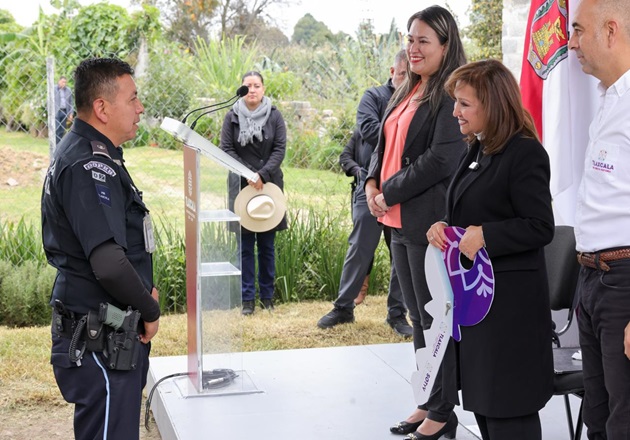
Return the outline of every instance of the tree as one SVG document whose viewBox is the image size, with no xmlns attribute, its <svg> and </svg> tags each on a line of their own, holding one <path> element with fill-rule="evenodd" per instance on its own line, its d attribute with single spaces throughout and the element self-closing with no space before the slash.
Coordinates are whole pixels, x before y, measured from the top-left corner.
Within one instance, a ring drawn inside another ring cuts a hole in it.
<svg viewBox="0 0 630 440">
<path fill-rule="evenodd" d="M 19 32 L 23 28 L 15 20 L 13 16 L 9 11 L 0 8 L 0 32 Z"/>
<path fill-rule="evenodd" d="M 294 43 L 312 46 L 319 45 L 331 40 L 333 35 L 329 28 L 322 22 L 316 20 L 310 13 L 306 13 L 303 17 L 299 19 L 295 26 L 292 38 L 292 42 Z"/>
<path fill-rule="evenodd" d="M 470 61 L 492 58 L 502 60 L 502 24 L 503 0 L 472 0 L 472 9 L 470 17 L 470 25 L 466 28 L 464 33 L 475 43 L 475 48 L 467 55 Z"/>
<path fill-rule="evenodd" d="M 246 36 L 250 40 L 254 38 L 258 39 L 259 35 L 259 31 L 266 29 L 273 29 L 277 23 L 271 13 L 272 7 L 287 7 L 294 3 L 294 0 L 218 0 L 218 21 L 222 37 L 241 35 Z"/>
<path fill-rule="evenodd" d="M 162 12 L 162 16 L 166 24 L 167 34 L 167 38 L 183 44 L 184 46 L 192 49 L 196 40 L 199 37 L 207 41 L 209 37 L 209 31 L 214 18 L 217 13 L 219 4 L 219 0 L 145 0 L 144 3 L 154 3 Z"/>
</svg>

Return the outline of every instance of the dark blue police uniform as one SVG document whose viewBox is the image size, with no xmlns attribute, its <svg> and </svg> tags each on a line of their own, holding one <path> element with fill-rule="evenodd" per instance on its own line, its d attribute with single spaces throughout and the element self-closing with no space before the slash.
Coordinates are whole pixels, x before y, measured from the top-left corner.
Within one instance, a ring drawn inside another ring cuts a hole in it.
<svg viewBox="0 0 630 440">
<path fill-rule="evenodd" d="M 96 247 L 111 240 L 124 249 L 126 256 L 149 292 L 152 288 L 152 259 L 145 246 L 143 222 L 148 211 L 139 192 L 125 168 L 121 148 L 116 148 L 107 137 L 82 120 L 76 119 L 70 133 L 65 136 L 55 153 L 47 174 L 42 195 L 42 230 L 44 246 L 48 262 L 58 270 L 52 293 L 51 306 L 59 299 L 75 321 L 90 311 L 98 311 L 100 303 L 110 303 L 125 311 L 129 304 L 122 304 L 109 294 L 98 281 L 90 264 L 89 256 Z M 104 361 L 103 353 L 86 351 L 75 363 L 69 357 L 70 339 L 67 334 L 60 334 L 53 325 L 51 361 L 57 383 L 65 400 L 75 404 L 74 429 L 76 439 L 138 439 L 142 390 L 146 383 L 150 345 L 140 344 L 136 368 L 128 371 L 109 370 Z M 150 323 L 159 317 L 159 308 L 157 316 L 141 316 Z"/>
</svg>

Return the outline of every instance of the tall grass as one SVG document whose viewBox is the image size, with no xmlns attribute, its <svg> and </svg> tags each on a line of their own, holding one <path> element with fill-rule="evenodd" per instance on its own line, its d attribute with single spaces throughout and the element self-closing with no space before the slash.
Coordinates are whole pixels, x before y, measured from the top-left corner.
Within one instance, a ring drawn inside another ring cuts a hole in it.
<svg viewBox="0 0 630 440">
<path fill-rule="evenodd" d="M 172 227 L 167 218 L 159 218 L 156 224 L 155 233 L 157 252 L 153 254 L 154 283 L 159 288 L 160 308 L 163 312 L 177 313 L 186 311 L 186 281 L 185 238 L 178 228 Z"/>
<path fill-rule="evenodd" d="M 12 265 L 17 266 L 24 262 L 33 260 L 41 265 L 46 265 L 46 258 L 41 243 L 40 228 L 35 226 L 33 223 L 28 223 L 22 218 L 17 223 L 0 220 L 0 259 L 11 263 Z"/>
<path fill-rule="evenodd" d="M 197 55 L 194 60 L 197 74 L 200 80 L 199 84 L 208 97 L 220 94 L 231 97 L 234 93 L 237 85 L 241 83 L 241 75 L 253 69 L 258 50 L 255 44 L 245 44 L 245 37 L 237 36 L 232 39 L 226 38 L 219 40 L 212 40 L 208 42 L 199 37 L 195 42 L 194 48 Z"/>
</svg>

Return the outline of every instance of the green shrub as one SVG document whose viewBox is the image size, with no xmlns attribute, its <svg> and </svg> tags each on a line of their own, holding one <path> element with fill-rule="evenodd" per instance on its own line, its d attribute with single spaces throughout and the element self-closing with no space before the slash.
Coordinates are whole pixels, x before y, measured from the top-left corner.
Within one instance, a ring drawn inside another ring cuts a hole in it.
<svg viewBox="0 0 630 440">
<path fill-rule="evenodd" d="M 10 326 L 22 326 L 45 325 L 50 323 L 51 315 L 51 310 L 49 306 L 50 295 L 56 272 L 52 267 L 42 265 L 34 261 L 27 261 L 19 266 L 14 266 L 11 272 L 2 277 L 0 288 L 2 293 L 0 297 L 0 315 L 2 319 L 0 324 Z"/>
<path fill-rule="evenodd" d="M 20 266 L 23 262 L 33 260 L 41 265 L 46 265 L 46 258 L 42 247 L 39 227 L 35 227 L 32 223 L 28 223 L 22 218 L 17 223 L 0 221 L 0 260 L 8 261 L 15 266 Z"/>
<path fill-rule="evenodd" d="M 313 208 L 289 212 L 289 229 L 276 234 L 276 290 L 278 300 L 282 302 L 329 299 L 333 300 L 337 297 L 344 258 L 347 250 L 347 237 L 350 231 L 348 210 L 324 211 Z M 0 223 L 0 324 L 13 326 L 46 325 L 50 319 L 49 300 L 56 272 L 54 268 L 48 266 L 41 246 L 41 236 L 38 229 L 22 220 L 17 223 Z M 180 313 L 186 311 L 186 277 L 185 236 L 178 228 L 161 217 L 155 224 L 157 251 L 153 257 L 154 281 L 160 292 L 160 307 L 164 313 Z M 383 244 L 377 250 L 371 278 L 371 291 L 386 291 L 389 278 L 389 255 Z M 210 227 L 203 230 L 204 240 L 219 243 L 228 243 L 225 228 Z M 237 249 L 226 249 L 231 255 L 235 255 Z"/>
<path fill-rule="evenodd" d="M 157 250 L 153 255 L 154 282 L 159 291 L 160 299 L 160 307 L 163 312 L 176 313 L 180 313 L 186 311 L 186 280 L 185 239 L 184 235 L 164 219 L 159 219 L 156 223 L 155 234 Z"/>
<path fill-rule="evenodd" d="M 179 49 L 174 43 L 156 42 L 150 47 L 148 69 L 144 74 L 137 79 L 140 97 L 145 108 L 145 116 L 161 119 L 167 117 L 181 119 L 190 105 L 191 95 L 193 90 L 189 81 L 184 81 L 183 78 L 191 78 L 193 74 L 192 69 L 192 61 L 190 55 Z M 139 145 L 137 139 L 134 144 Z"/>
</svg>

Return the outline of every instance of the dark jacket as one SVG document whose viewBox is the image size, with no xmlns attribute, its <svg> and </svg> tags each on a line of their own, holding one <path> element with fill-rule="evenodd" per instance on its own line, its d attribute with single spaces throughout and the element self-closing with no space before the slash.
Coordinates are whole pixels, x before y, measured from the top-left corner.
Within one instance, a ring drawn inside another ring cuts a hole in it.
<svg viewBox="0 0 630 440">
<path fill-rule="evenodd" d="M 411 122 L 404 146 L 401 170 L 384 182 L 380 180 L 385 144 L 383 130 L 380 131 L 378 146 L 373 154 L 367 179 L 374 178 L 378 186 L 382 186 L 385 202 L 390 206 L 401 204 L 402 235 L 412 243 L 427 245 L 426 232 L 433 223 L 443 217 L 446 197 L 446 190 L 459 161 L 467 149 L 457 121 L 453 116 L 453 100 L 444 92 L 439 108 L 431 115 L 429 105 L 425 103 L 418 107 Z M 383 118 L 383 123 L 391 111 Z"/>
<path fill-rule="evenodd" d="M 339 161 L 341 167 L 347 176 L 355 177 L 355 185 L 357 184 L 360 177 L 363 166 L 356 162 L 361 159 L 358 157 L 359 147 L 362 141 L 359 131 L 355 129 L 350 139 L 340 154 Z M 369 157 L 368 159 L 368 166 L 369 164 Z"/>
<path fill-rule="evenodd" d="M 346 175 L 355 177 L 355 184 L 363 193 L 363 185 L 369 169 L 372 155 L 377 144 L 381 123 L 389 101 L 395 89 L 390 78 L 385 84 L 367 89 L 362 97 L 357 110 L 357 126 L 349 142 L 340 155 L 340 164 Z"/>
<path fill-rule="evenodd" d="M 516 417 L 536 412 L 544 406 L 552 394 L 553 368 L 551 340 L 551 319 L 548 295 L 548 283 L 543 249 L 553 238 L 554 224 L 549 187 L 550 171 L 547 153 L 537 140 L 526 138 L 519 134 L 513 137 L 501 152 L 482 159 L 480 168 L 473 172 L 468 171 L 468 166 L 477 156 L 479 145 L 476 141 L 459 166 L 447 195 L 447 224 L 465 228 L 471 225 L 482 225 L 486 248 L 492 263 L 495 276 L 495 292 L 492 306 L 487 316 L 478 325 L 461 328 L 460 357 L 460 371 L 464 408 L 491 417 Z"/>
<path fill-rule="evenodd" d="M 221 149 L 253 171 L 259 174 L 264 183 L 271 182 L 284 189 L 283 173 L 280 167 L 285 156 L 286 146 L 286 126 L 280 111 L 273 105 L 270 115 L 262 130 L 263 136 L 262 142 L 255 139 L 252 143 L 242 146 L 238 143 L 239 127 L 238 116 L 231 110 L 226 114 L 222 127 L 220 145 Z M 241 189 L 247 186 L 247 180 L 235 174 L 230 172 L 228 178 L 229 209 L 234 210 L 234 201 Z M 275 229 L 277 231 L 287 229 L 286 215 Z M 243 232 L 251 232 L 243 228 Z"/>
</svg>

